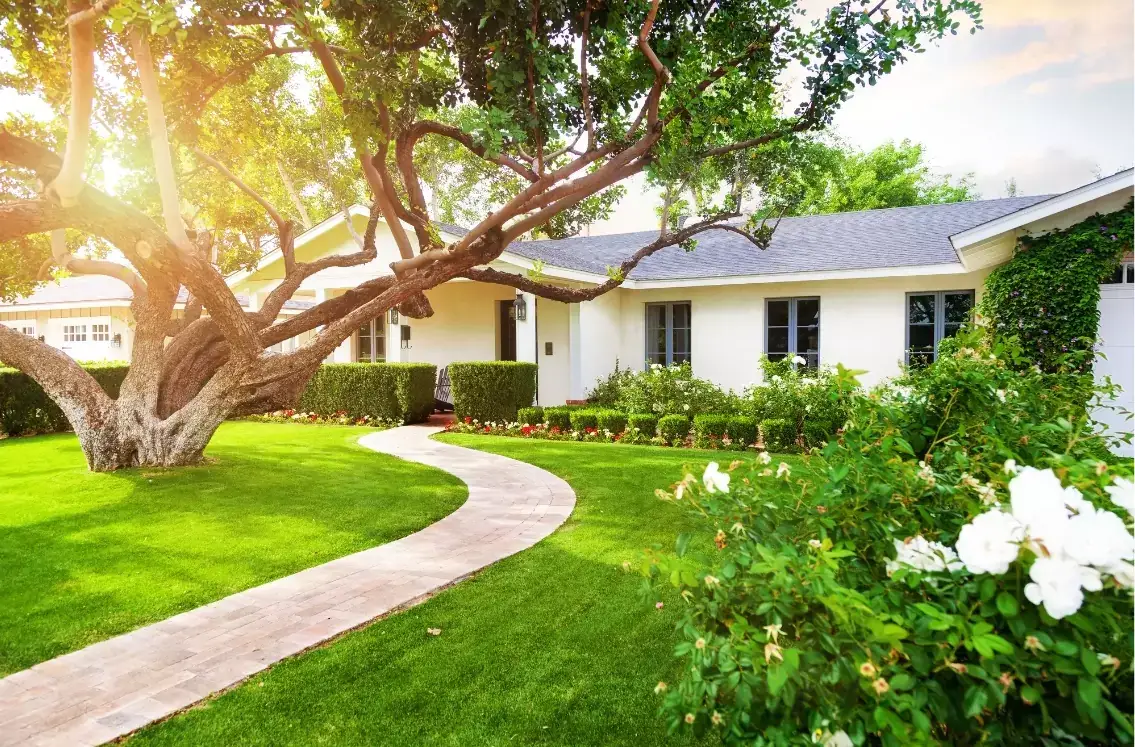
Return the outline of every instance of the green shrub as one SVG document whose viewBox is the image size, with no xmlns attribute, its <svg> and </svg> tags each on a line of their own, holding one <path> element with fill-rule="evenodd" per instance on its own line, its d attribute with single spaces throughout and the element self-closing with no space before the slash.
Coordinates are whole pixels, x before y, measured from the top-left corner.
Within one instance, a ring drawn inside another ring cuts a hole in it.
<svg viewBox="0 0 1135 747">
<path fill-rule="evenodd" d="M 796 424 L 782 418 L 768 418 L 760 422 L 760 429 L 765 448 L 770 451 L 786 451 L 796 446 L 797 433 Z"/>
<path fill-rule="evenodd" d="M 470 418 L 485 422 L 516 422 L 518 408 L 531 406 L 535 396 L 537 367 L 535 363 L 508 361 L 455 362 L 448 367 L 451 380 L 455 414 L 458 419 Z"/>
<path fill-rule="evenodd" d="M 598 419 L 596 411 L 588 409 L 578 409 L 569 412 L 570 425 L 573 430 L 580 431 L 588 429 L 596 429 L 598 426 Z"/>
<path fill-rule="evenodd" d="M 803 437 L 806 448 L 818 447 L 835 437 L 835 431 L 827 422 L 808 421 L 804 422 L 803 431 Z"/>
<path fill-rule="evenodd" d="M 674 415 L 667 415 L 659 419 L 658 424 L 658 431 L 660 436 L 669 443 L 673 443 L 682 440 L 688 435 L 690 428 L 690 423 L 689 418 L 684 415 L 672 414 Z"/>
<path fill-rule="evenodd" d="M 964 343 L 911 379 L 909 389 L 891 386 L 864 395 L 849 371 L 838 372 L 835 385 L 849 416 L 846 430 L 803 468 L 800 463 L 723 465 L 704 472 L 694 465 L 668 499 L 685 508 L 698 530 L 678 540 L 675 552 L 649 551 L 639 566 L 659 590 L 684 597 L 678 626 L 678 679 L 667 683 L 661 707 L 671 727 L 716 732 L 727 745 L 820 743 L 829 745 L 1126 744 L 1132 743 L 1132 582 L 1132 462 L 1107 466 L 1093 456 L 1101 441 L 1079 399 L 1083 389 L 1035 369 L 1015 368 L 1021 348 L 963 332 Z"/>
<path fill-rule="evenodd" d="M 587 400 L 589 404 L 603 408 L 613 408 L 617 406 L 627 382 L 636 374 L 629 369 L 621 368 L 617 359 L 615 369 L 608 376 L 597 381 L 595 385 L 587 394 Z"/>
<path fill-rule="evenodd" d="M 31 377 L 13 369 L 0 368 L 0 432 L 9 435 L 17 435 L 27 433 L 50 433 L 70 430 L 70 425 L 60 409 Z M 130 367 L 125 363 L 93 363 L 82 366 L 102 387 L 111 398 L 117 398 L 120 387 Z"/>
<path fill-rule="evenodd" d="M 699 436 L 711 436 L 719 439 L 726 435 L 729 416 L 720 414 L 702 414 L 695 417 L 693 421 L 693 426 L 695 433 Z"/>
<path fill-rule="evenodd" d="M 650 414 L 636 413 L 628 416 L 627 421 L 627 427 L 632 430 L 637 428 L 639 432 L 649 437 L 653 437 L 657 433 L 658 418 Z"/>
<path fill-rule="evenodd" d="M 573 410 L 565 407 L 550 407 L 544 409 L 545 424 L 549 429 L 556 428 L 565 432 L 571 430 L 572 426 L 571 421 L 571 414 Z"/>
<path fill-rule="evenodd" d="M 518 409 L 517 421 L 523 425 L 539 425 L 544 423 L 545 413 L 543 407 L 526 407 Z"/>
<path fill-rule="evenodd" d="M 409 423 L 421 422 L 427 419 L 433 410 L 437 370 L 435 365 L 422 363 L 340 363 L 336 364 L 322 364 L 310 381 L 301 396 L 298 410 L 325 416 L 341 413 L 354 417 L 366 416 Z"/>
<path fill-rule="evenodd" d="M 597 426 L 601 431 L 605 430 L 614 435 L 620 434 L 626 430 L 628 419 L 626 415 L 620 411 L 616 410 L 606 409 L 598 412 L 597 419 Z"/>
<path fill-rule="evenodd" d="M 758 438 L 758 424 L 755 418 L 747 416 L 733 416 L 728 419 L 727 432 L 731 439 L 736 442 L 746 445 L 751 445 L 757 442 Z"/>
<path fill-rule="evenodd" d="M 658 415 L 680 414 L 692 417 L 704 413 L 731 413 L 733 401 L 728 394 L 708 380 L 695 378 L 689 363 L 669 366 L 652 365 L 645 370 L 628 375 L 620 384 L 620 396 L 617 403 L 618 409 L 628 412 L 649 412 Z"/>
</svg>

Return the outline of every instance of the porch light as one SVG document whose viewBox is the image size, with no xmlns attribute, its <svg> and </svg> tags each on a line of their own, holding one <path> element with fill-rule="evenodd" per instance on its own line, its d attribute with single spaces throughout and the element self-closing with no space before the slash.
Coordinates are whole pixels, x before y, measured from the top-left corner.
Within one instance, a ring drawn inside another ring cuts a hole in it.
<svg viewBox="0 0 1135 747">
<path fill-rule="evenodd" d="M 122 344 L 122 338 L 121 334 L 115 334 L 112 339 L 111 344 L 113 348 L 121 348 Z"/>
<path fill-rule="evenodd" d="M 515 314 L 515 319 L 518 321 L 526 321 L 526 313 L 527 307 L 525 299 L 522 294 L 517 294 L 514 302 Z"/>
<path fill-rule="evenodd" d="M 389 322 L 391 325 L 395 325 L 399 324 L 399 314 L 397 308 L 393 307 L 389 311 Z"/>
</svg>

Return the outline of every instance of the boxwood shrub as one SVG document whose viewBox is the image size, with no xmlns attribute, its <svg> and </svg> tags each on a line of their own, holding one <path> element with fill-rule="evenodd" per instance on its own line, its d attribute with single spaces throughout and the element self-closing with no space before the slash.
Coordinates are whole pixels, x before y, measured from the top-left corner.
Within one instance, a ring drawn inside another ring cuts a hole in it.
<svg viewBox="0 0 1135 747">
<path fill-rule="evenodd" d="M 694 429 L 697 435 L 701 437 L 707 437 L 711 436 L 719 439 L 726 434 L 729 416 L 718 414 L 701 414 L 694 417 Z"/>
<path fill-rule="evenodd" d="M 797 434 L 795 423 L 782 418 L 769 418 L 761 421 L 760 428 L 765 447 L 768 451 L 784 451 L 795 447 Z"/>
<path fill-rule="evenodd" d="M 301 411 L 327 415 L 344 412 L 353 417 L 365 416 L 397 420 L 408 423 L 421 422 L 428 418 L 433 409 L 437 366 L 423 363 L 343 363 L 321 365 L 301 396 L 299 407 Z"/>
<path fill-rule="evenodd" d="M 758 439 L 758 426 L 755 418 L 747 416 L 733 416 L 728 419 L 727 428 L 727 432 L 731 439 L 734 441 L 749 445 L 756 443 Z"/>
<path fill-rule="evenodd" d="M 658 422 L 658 418 L 652 414 L 636 413 L 628 416 L 627 421 L 627 425 L 628 429 L 638 429 L 640 433 L 652 437 L 656 434 Z"/>
<path fill-rule="evenodd" d="M 551 407 L 544 410 L 545 425 L 550 429 L 557 428 L 561 431 L 567 431 L 571 430 L 571 414 L 573 410 L 562 407 Z"/>
<path fill-rule="evenodd" d="M 690 423 L 689 418 L 684 415 L 674 414 L 662 417 L 658 422 L 658 431 L 660 436 L 668 442 L 672 443 L 685 438 L 688 434 L 690 429 Z"/>
<path fill-rule="evenodd" d="M 597 418 L 597 427 L 601 430 L 609 431 L 613 435 L 621 433 L 627 429 L 628 418 L 623 412 L 616 410 L 606 409 L 598 411 Z"/>
<path fill-rule="evenodd" d="M 449 367 L 455 414 L 460 420 L 469 417 L 484 422 L 515 422 L 519 408 L 531 406 L 535 397 L 537 367 L 535 363 L 510 361 L 453 362 Z"/>
<path fill-rule="evenodd" d="M 70 431 L 70 425 L 60 409 L 31 377 L 17 370 L 0 367 L 0 431 L 8 435 Z M 130 368 L 127 363 L 94 363 L 82 365 L 99 383 L 111 398 L 117 398 L 121 384 Z"/>
<path fill-rule="evenodd" d="M 520 424 L 525 425 L 539 425 L 544 422 L 545 412 L 542 407 L 525 407 L 519 409 L 517 419 Z"/>
<path fill-rule="evenodd" d="M 598 427 L 598 417 L 596 411 L 588 409 L 578 409 L 580 410 L 569 411 L 571 428 L 577 431 L 582 431 L 588 429 L 594 429 Z"/>
</svg>

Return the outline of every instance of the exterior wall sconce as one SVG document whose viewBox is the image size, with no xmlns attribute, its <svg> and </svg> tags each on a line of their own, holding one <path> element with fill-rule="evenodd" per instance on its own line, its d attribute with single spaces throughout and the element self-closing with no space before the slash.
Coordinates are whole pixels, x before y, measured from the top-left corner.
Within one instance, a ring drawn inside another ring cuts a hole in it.
<svg viewBox="0 0 1135 747">
<path fill-rule="evenodd" d="M 514 303 L 515 317 L 516 321 L 526 321 L 526 316 L 527 306 L 525 298 L 522 294 L 517 294 Z"/>
<path fill-rule="evenodd" d="M 112 339 L 111 344 L 112 348 L 121 348 L 122 344 L 122 338 L 121 334 L 115 334 Z"/>
<path fill-rule="evenodd" d="M 399 324 L 399 313 L 397 308 L 392 307 L 389 311 L 389 322 L 391 325 L 395 325 Z"/>
</svg>

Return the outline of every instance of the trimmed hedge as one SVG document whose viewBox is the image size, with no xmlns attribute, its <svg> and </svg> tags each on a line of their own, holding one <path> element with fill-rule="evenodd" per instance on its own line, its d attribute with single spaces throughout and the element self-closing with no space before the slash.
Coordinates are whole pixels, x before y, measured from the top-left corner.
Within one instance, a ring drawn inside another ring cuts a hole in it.
<svg viewBox="0 0 1135 747">
<path fill-rule="evenodd" d="M 601 430 L 609 431 L 612 434 L 621 434 L 627 429 L 628 417 L 623 412 L 616 410 L 606 409 L 598 411 L 597 418 L 597 427 Z"/>
<path fill-rule="evenodd" d="M 544 409 L 545 424 L 549 429 L 553 428 L 557 428 L 561 431 L 567 431 L 571 430 L 571 415 L 572 411 L 563 407 L 553 407 Z"/>
<path fill-rule="evenodd" d="M 805 421 L 803 425 L 803 436 L 806 447 L 820 447 L 823 443 L 832 439 L 834 435 L 834 429 L 829 424 L 821 422 Z"/>
<path fill-rule="evenodd" d="M 322 364 L 307 386 L 301 397 L 298 408 L 305 412 L 328 415 L 344 412 L 353 417 L 367 416 L 411 423 L 426 421 L 433 410 L 437 368 L 433 364 L 417 363 L 343 363 L 339 364 Z"/>
<path fill-rule="evenodd" d="M 598 426 L 598 417 L 596 411 L 584 409 L 570 412 L 570 423 L 573 430 L 582 431 L 589 429 L 596 429 Z"/>
<path fill-rule="evenodd" d="M 758 438 L 758 425 L 755 418 L 747 416 L 733 416 L 728 419 L 727 431 L 731 439 L 746 445 L 751 445 L 757 442 Z"/>
<path fill-rule="evenodd" d="M 698 437 L 714 437 L 720 439 L 726 434 L 729 419 L 727 415 L 715 414 L 699 414 L 694 419 L 694 430 Z"/>
<path fill-rule="evenodd" d="M 658 422 L 658 427 L 659 435 L 663 437 L 667 442 L 672 442 L 683 439 L 687 436 L 690 430 L 690 420 L 686 415 L 673 414 L 662 417 Z"/>
<path fill-rule="evenodd" d="M 455 414 L 458 419 L 471 418 L 484 422 L 515 422 L 519 408 L 531 406 L 535 397 L 537 367 L 535 363 L 508 361 L 455 362 L 448 366 L 452 389 Z"/>
<path fill-rule="evenodd" d="M 651 414 L 638 413 L 629 415 L 627 421 L 627 429 L 633 429 L 637 428 L 641 434 L 652 437 L 657 433 L 658 418 Z"/>
<path fill-rule="evenodd" d="M 518 412 L 518 422 L 523 425 L 527 425 L 531 426 L 540 425 L 544 422 L 545 413 L 543 407 L 528 407 L 520 408 Z"/>
<path fill-rule="evenodd" d="M 11 436 L 28 433 L 45 433 L 69 431 L 71 426 L 60 409 L 32 378 L 14 369 L 0 368 L 0 431 Z M 84 369 L 93 376 L 111 398 L 117 398 L 122 383 L 130 367 L 125 363 L 97 363 L 83 365 Z"/>
<path fill-rule="evenodd" d="M 781 418 L 769 418 L 761 421 L 760 428 L 766 450 L 771 451 L 782 451 L 796 447 L 797 432 L 795 423 Z"/>
</svg>

